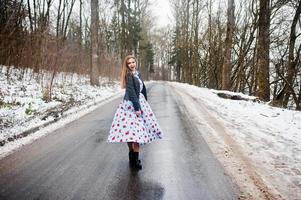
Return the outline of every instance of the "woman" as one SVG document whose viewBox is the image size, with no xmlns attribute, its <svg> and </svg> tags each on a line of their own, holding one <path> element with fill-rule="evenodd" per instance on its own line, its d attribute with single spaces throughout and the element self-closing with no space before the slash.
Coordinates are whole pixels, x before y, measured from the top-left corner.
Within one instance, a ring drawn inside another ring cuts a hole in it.
<svg viewBox="0 0 301 200">
<path fill-rule="evenodd" d="M 121 87 L 125 89 L 125 93 L 123 101 L 120 104 L 116 112 L 111 126 L 110 133 L 108 137 L 108 142 L 119 142 L 128 144 L 129 152 L 129 162 L 131 167 L 139 170 L 143 168 L 139 159 L 140 144 L 144 144 L 149 143 L 157 139 L 162 139 L 162 132 L 157 122 L 157 120 L 150 107 L 147 101 L 146 89 L 140 74 L 137 70 L 137 66 L 136 57 L 130 55 L 125 58 L 122 66 L 121 81 Z"/>
</svg>

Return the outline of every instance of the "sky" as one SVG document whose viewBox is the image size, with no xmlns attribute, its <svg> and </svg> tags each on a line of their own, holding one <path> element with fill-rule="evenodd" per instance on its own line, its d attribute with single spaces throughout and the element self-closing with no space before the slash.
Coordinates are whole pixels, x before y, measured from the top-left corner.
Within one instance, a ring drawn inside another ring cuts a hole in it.
<svg viewBox="0 0 301 200">
<path fill-rule="evenodd" d="M 151 0 L 151 9 L 153 14 L 156 19 L 155 22 L 158 27 L 164 27 L 170 24 L 170 20 L 172 17 L 171 9 L 170 5 L 169 0 Z"/>
</svg>

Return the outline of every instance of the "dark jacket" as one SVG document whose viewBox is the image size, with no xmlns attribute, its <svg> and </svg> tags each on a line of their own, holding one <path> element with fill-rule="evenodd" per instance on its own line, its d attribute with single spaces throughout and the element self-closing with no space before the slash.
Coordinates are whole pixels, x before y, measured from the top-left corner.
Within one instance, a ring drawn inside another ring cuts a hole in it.
<svg viewBox="0 0 301 200">
<path fill-rule="evenodd" d="M 126 75 L 126 89 L 124 97 L 124 100 L 130 100 L 133 104 L 135 111 L 137 111 L 141 110 L 140 101 L 139 103 L 140 85 L 139 80 L 131 73 L 130 73 Z M 139 72 L 138 75 L 143 84 L 143 88 L 141 92 L 144 96 L 147 101 L 147 99 L 146 88 Z"/>
</svg>

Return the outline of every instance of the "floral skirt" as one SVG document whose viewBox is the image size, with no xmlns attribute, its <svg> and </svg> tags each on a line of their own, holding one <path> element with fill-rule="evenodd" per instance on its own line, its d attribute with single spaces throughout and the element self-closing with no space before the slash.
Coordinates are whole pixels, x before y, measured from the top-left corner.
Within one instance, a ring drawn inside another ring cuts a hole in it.
<svg viewBox="0 0 301 200">
<path fill-rule="evenodd" d="M 161 139 L 163 134 L 155 116 L 144 96 L 141 92 L 139 98 L 142 114 L 138 117 L 136 116 L 134 108 L 132 102 L 128 100 L 124 100 L 120 103 L 116 112 L 113 119 L 108 138 L 108 142 L 136 142 L 142 144 L 149 143 L 157 139 Z"/>
</svg>

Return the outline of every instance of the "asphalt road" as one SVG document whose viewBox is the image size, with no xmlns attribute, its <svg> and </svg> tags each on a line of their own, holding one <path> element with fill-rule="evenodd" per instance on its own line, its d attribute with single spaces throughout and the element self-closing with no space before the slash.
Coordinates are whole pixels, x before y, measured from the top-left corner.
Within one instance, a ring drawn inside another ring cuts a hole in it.
<svg viewBox="0 0 301 200">
<path fill-rule="evenodd" d="M 196 131 L 187 114 L 190 110 L 186 110 L 179 99 L 175 94 L 164 82 L 151 84 L 148 88 L 149 102 L 158 120 L 165 135 L 164 139 L 142 146 L 141 159 L 144 168 L 140 172 L 131 171 L 128 164 L 128 152 L 126 144 L 111 144 L 106 142 L 107 137 L 114 113 L 121 99 L 114 100 L 89 114 L 44 137 L 6 157 L 0 160 L 0 200 L 13 199 L 47 199 L 51 200 L 58 199 L 104 199 L 113 200 L 129 199 L 158 200 L 162 199 L 173 200 L 195 200 L 199 199 L 206 200 L 222 200 L 238 199 L 239 192 L 238 187 L 234 185 L 224 171 L 221 165 L 214 157 L 200 133 Z"/>
</svg>

